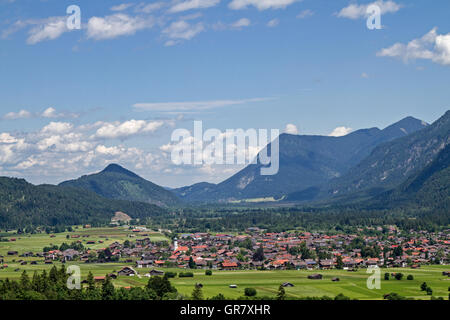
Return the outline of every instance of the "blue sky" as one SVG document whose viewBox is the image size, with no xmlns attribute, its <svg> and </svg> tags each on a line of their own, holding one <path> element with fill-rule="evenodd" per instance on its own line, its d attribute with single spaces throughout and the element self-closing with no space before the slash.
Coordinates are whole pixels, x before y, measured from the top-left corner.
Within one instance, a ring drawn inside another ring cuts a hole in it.
<svg viewBox="0 0 450 320">
<path fill-rule="evenodd" d="M 366 127 L 384 127 L 409 115 L 431 123 L 449 109 L 450 49 L 450 3 L 445 0 L 386 1 L 272 0 L 217 0 L 127 1 L 0 0 L 0 174 L 25 178 L 34 183 L 55 183 L 102 169 L 107 163 L 118 162 L 157 183 L 167 186 L 180 186 L 202 181 L 219 182 L 233 173 L 237 167 L 177 167 L 171 164 L 163 150 L 169 143 L 174 128 L 192 128 L 193 120 L 202 120 L 206 128 L 278 128 L 283 131 L 289 123 L 289 133 L 328 135 L 340 126 L 339 134 Z M 365 8 L 373 2 L 381 8 L 382 30 L 369 30 L 366 26 Z M 81 30 L 68 30 L 66 8 L 74 3 L 81 8 Z"/>
</svg>

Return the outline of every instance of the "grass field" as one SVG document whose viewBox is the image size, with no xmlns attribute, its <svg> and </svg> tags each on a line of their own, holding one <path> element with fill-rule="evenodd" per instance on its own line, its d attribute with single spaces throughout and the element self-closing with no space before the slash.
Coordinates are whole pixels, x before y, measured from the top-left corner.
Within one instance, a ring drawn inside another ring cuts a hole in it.
<svg viewBox="0 0 450 320">
<path fill-rule="evenodd" d="M 401 295 L 418 299 L 431 299 L 420 288 L 421 282 L 426 282 L 433 290 L 433 296 L 448 298 L 450 283 L 450 277 L 442 276 L 442 271 L 450 271 L 450 266 L 423 266 L 418 269 L 399 268 L 395 269 L 381 269 L 381 289 L 368 289 L 366 284 L 367 278 L 371 275 L 366 273 L 366 269 L 361 269 L 356 272 L 350 272 L 343 270 L 327 270 L 303 271 L 289 270 L 267 271 L 244 270 L 236 271 L 213 271 L 213 276 L 206 276 L 203 269 L 193 270 L 194 278 L 174 278 L 170 280 L 179 292 L 187 296 L 191 294 L 195 284 L 202 283 L 205 297 L 211 297 L 220 293 L 229 298 L 237 298 L 244 295 L 244 289 L 248 287 L 256 288 L 259 296 L 275 296 L 280 284 L 284 282 L 291 282 L 295 287 L 285 288 L 288 297 L 296 298 L 310 296 L 321 296 L 325 295 L 333 297 L 340 293 L 350 297 L 363 300 L 381 299 L 385 293 L 395 292 Z M 132 235 L 136 238 L 144 236 L 120 227 L 115 228 L 97 228 L 87 229 L 77 228 L 74 232 L 58 234 L 53 238 L 46 234 L 38 234 L 30 236 L 10 236 L 16 238 L 16 242 L 0 242 L 0 255 L 4 255 L 8 268 L 0 270 L 0 279 L 18 279 L 25 269 L 30 275 L 35 271 L 49 270 L 53 265 L 46 265 L 37 258 L 20 258 L 16 256 L 7 256 L 6 251 L 15 250 L 20 254 L 27 251 L 40 252 L 44 246 L 52 244 L 58 245 L 76 240 L 87 241 L 96 241 L 96 244 L 85 246 L 95 249 L 101 248 L 115 241 L 123 242 Z M 91 264 L 72 262 L 65 265 L 78 264 L 84 279 L 90 270 L 95 276 L 101 276 L 120 269 L 127 264 L 123 262 L 102 264 Z M 136 269 L 142 277 L 120 277 L 113 282 L 116 287 L 128 286 L 144 286 L 148 280 L 144 275 L 150 269 Z M 388 281 L 383 280 L 385 272 L 400 272 L 404 274 L 404 279 L 399 281 L 392 278 Z M 152 241 L 167 240 L 163 235 L 153 232 L 145 232 Z M 66 234 L 88 234 L 90 238 L 66 239 Z M 322 280 L 311 280 L 306 277 L 313 273 L 320 273 L 324 276 Z M 26 261 L 37 260 L 39 265 L 20 265 L 17 261 L 21 259 Z M 160 270 L 178 272 L 186 270 L 174 269 L 162 269 Z M 332 277 L 340 277 L 340 282 L 331 282 Z M 414 275 L 414 280 L 406 280 L 406 275 Z M 232 284 L 238 285 L 235 290 L 228 287 Z M 55 265 L 59 268 L 61 263 L 55 261 Z"/>
</svg>

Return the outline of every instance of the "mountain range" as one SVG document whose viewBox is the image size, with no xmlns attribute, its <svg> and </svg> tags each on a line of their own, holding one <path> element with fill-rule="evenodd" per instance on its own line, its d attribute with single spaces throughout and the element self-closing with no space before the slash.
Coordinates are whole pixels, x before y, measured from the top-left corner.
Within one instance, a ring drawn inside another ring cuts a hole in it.
<svg viewBox="0 0 450 320">
<path fill-rule="evenodd" d="M 299 191 L 307 194 L 308 201 L 320 192 L 319 186 L 323 186 L 333 179 L 343 176 L 352 168 L 356 166 L 364 159 L 369 156 L 376 147 L 382 144 L 418 131 L 429 126 L 425 122 L 411 117 L 408 117 L 382 130 L 376 128 L 362 129 L 341 137 L 297 135 L 283 134 L 279 136 L 280 162 L 280 168 L 278 174 L 271 176 L 260 176 L 261 163 L 251 164 L 231 177 L 216 185 L 204 183 L 172 190 L 181 198 L 189 202 L 225 202 L 233 200 L 263 198 L 283 199 Z"/>
</svg>

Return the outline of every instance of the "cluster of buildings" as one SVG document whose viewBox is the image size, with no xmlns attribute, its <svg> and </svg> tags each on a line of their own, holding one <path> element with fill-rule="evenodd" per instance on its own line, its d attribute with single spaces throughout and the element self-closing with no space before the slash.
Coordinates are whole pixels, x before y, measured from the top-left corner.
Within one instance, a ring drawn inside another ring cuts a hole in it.
<svg viewBox="0 0 450 320">
<path fill-rule="evenodd" d="M 429 233 L 425 232 L 411 232 L 407 237 L 401 234 L 394 228 L 390 228 L 388 233 L 376 233 L 372 236 L 367 236 L 342 234 L 330 235 L 320 233 L 298 232 L 268 233 L 256 228 L 249 228 L 244 235 L 199 233 L 179 235 L 172 243 L 163 242 L 153 243 L 147 235 L 137 233 L 134 239 L 125 243 L 115 242 L 102 249 L 87 249 L 82 252 L 72 249 L 62 251 L 54 250 L 44 253 L 24 253 L 23 256 L 39 256 L 44 258 L 45 263 L 51 263 L 56 260 L 64 261 L 103 262 L 98 260 L 100 257 L 122 262 L 137 269 L 144 268 L 152 269 L 166 267 L 218 269 L 224 270 L 243 269 L 329 269 L 338 268 L 351 270 L 370 266 L 389 267 L 419 267 L 423 264 L 450 264 L 450 232 Z M 17 251 L 10 254 L 17 255 Z"/>
</svg>

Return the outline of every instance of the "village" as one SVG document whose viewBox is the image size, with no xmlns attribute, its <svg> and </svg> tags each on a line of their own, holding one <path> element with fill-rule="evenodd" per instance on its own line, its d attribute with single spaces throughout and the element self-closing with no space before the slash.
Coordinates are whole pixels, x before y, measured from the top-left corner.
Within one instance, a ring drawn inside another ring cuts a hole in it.
<svg viewBox="0 0 450 320">
<path fill-rule="evenodd" d="M 425 232 L 411 232 L 404 236 L 394 227 L 389 227 L 387 233 L 370 236 L 343 234 L 328 235 L 319 233 L 299 232 L 268 233 L 255 227 L 247 229 L 245 234 L 228 234 L 192 233 L 180 234 L 170 242 L 162 241 L 152 242 L 145 230 L 134 227 L 133 233 L 123 242 L 116 241 L 100 249 L 90 249 L 88 246 L 104 240 L 91 241 L 88 236 L 73 234 L 69 237 L 71 244 L 64 244 L 58 248 L 47 248 L 41 252 L 26 252 L 8 251 L 7 256 L 12 257 L 16 256 L 30 259 L 17 260 L 21 265 L 30 264 L 52 264 L 56 262 L 78 261 L 84 263 L 94 263 L 117 262 L 126 265 L 117 275 L 137 275 L 140 268 L 152 269 L 151 275 L 164 275 L 163 268 L 237 270 L 247 269 L 260 270 L 314 270 L 341 269 L 351 271 L 371 266 L 388 267 L 403 267 L 418 268 L 422 265 L 431 264 L 448 264 L 450 259 L 450 232 L 429 233 Z M 3 264 L 4 257 L 0 256 L 1 268 L 6 268 L 8 264 Z"/>
</svg>

